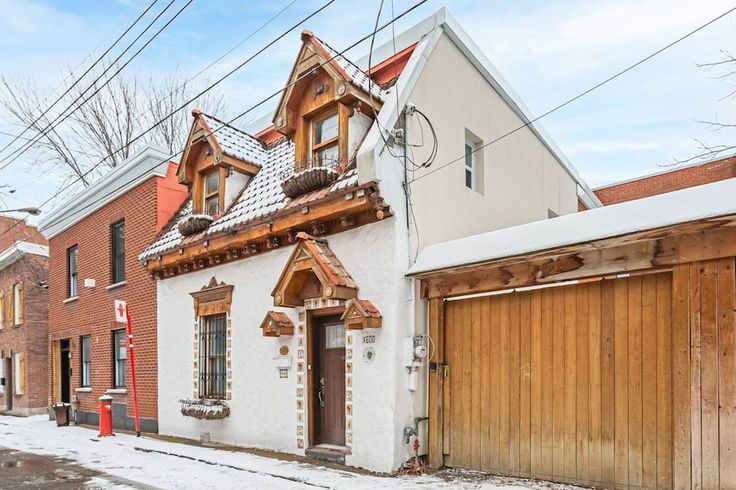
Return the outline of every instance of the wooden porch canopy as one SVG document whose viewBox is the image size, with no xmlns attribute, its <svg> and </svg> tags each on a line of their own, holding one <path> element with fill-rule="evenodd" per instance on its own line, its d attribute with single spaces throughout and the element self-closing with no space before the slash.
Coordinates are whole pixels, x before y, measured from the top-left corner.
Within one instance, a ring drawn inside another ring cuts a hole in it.
<svg viewBox="0 0 736 490">
<path fill-rule="evenodd" d="M 429 465 L 461 466 L 542 479 L 617 488 L 736 488 L 736 178 L 731 180 L 439 244 L 424 250 L 408 274 L 421 281 L 422 295 L 429 299 L 429 334 L 437 347 L 429 371 Z"/>
<path fill-rule="evenodd" d="M 358 286 L 329 247 L 326 240 L 313 237 L 301 231 L 296 236 L 298 243 L 287 263 L 272 293 L 275 306 L 290 307 L 304 306 L 304 299 L 318 298 L 348 300 L 357 297 Z"/>
</svg>

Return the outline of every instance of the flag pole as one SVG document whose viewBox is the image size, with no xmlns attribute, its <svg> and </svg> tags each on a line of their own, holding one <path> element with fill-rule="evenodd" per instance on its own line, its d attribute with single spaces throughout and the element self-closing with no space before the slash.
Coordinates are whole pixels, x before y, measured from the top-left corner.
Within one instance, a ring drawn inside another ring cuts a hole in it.
<svg viewBox="0 0 736 490">
<path fill-rule="evenodd" d="M 134 345 L 134 341 L 132 324 L 130 312 L 126 306 L 127 331 L 128 337 L 128 345 L 132 378 L 134 407 L 136 437 L 140 437 L 141 433 L 140 429 L 139 410 L 138 402 L 137 383 L 135 364 Z"/>
</svg>

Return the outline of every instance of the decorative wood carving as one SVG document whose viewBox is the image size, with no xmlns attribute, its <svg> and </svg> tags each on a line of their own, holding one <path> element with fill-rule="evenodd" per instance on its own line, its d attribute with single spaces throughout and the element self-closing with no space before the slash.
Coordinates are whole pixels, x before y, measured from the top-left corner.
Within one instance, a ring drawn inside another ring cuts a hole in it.
<svg viewBox="0 0 736 490">
<path fill-rule="evenodd" d="M 195 316 L 202 316 L 225 313 L 229 314 L 231 309 L 233 285 L 227 285 L 223 282 L 218 283 L 214 275 L 208 284 L 204 286 L 197 292 L 190 293 L 194 301 Z"/>
<path fill-rule="evenodd" d="M 350 300 L 347 304 L 346 309 L 341 318 L 345 324 L 345 328 L 349 330 L 361 330 L 365 328 L 380 328 L 382 325 L 382 317 L 380 312 L 373 303 L 367 300 L 356 299 Z"/>
<path fill-rule="evenodd" d="M 281 312 L 269 311 L 262 322 L 260 327 L 262 330 L 262 335 L 268 337 L 278 337 L 284 335 L 294 335 L 294 328 L 293 324 L 287 315 Z"/>
<path fill-rule="evenodd" d="M 326 241 L 311 236 L 305 233 L 301 232 L 296 235 L 299 242 L 288 261 L 272 294 L 275 306 L 295 307 L 304 305 L 304 300 L 308 298 L 319 298 L 345 300 L 356 298 L 358 287 L 334 254 L 329 248 Z"/>
</svg>

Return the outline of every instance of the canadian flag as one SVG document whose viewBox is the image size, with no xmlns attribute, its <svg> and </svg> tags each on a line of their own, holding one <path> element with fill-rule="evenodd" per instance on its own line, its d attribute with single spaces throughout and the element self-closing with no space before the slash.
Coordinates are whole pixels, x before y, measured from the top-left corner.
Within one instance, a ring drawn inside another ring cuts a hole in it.
<svg viewBox="0 0 736 490">
<path fill-rule="evenodd" d="M 127 323 L 127 303 L 122 300 L 114 300 L 115 318 L 116 322 Z"/>
</svg>

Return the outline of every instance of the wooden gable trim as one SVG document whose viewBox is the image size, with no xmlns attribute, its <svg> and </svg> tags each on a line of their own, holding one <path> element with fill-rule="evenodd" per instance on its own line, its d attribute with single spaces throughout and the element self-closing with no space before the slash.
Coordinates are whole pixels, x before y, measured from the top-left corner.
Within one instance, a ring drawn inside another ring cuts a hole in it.
<svg viewBox="0 0 736 490">
<path fill-rule="evenodd" d="M 365 328 L 380 328 L 382 325 L 382 316 L 380 312 L 373 303 L 367 300 L 361 300 L 356 298 L 351 300 L 347 303 L 345 311 L 341 317 L 345 324 L 345 328 L 349 330 L 361 330 Z"/>
<path fill-rule="evenodd" d="M 326 263 L 325 259 L 319 251 L 315 249 L 312 242 L 317 239 L 304 233 L 299 233 L 297 237 L 299 241 L 286 264 L 272 292 L 275 306 L 290 307 L 304 306 L 304 298 L 301 294 L 307 283 L 310 273 L 314 275 L 321 285 L 321 298 L 326 299 L 348 300 L 357 297 L 357 287 L 352 279 L 348 276 L 344 279 L 337 276 L 332 268 L 343 268 L 333 253 L 334 260 L 332 264 Z M 328 249 L 326 241 L 320 245 Z"/>
<path fill-rule="evenodd" d="M 269 311 L 264 318 L 260 326 L 262 330 L 262 335 L 268 337 L 277 337 L 289 335 L 293 335 L 294 331 L 294 326 L 292 322 L 286 314 L 281 312 Z"/>
<path fill-rule="evenodd" d="M 204 286 L 198 291 L 191 293 L 194 303 L 195 316 L 204 316 L 225 313 L 229 314 L 231 310 L 233 285 L 227 285 L 223 282 L 218 283 L 214 275 L 208 284 Z"/>
<path fill-rule="evenodd" d="M 540 252 L 536 254 L 509 258 L 484 264 L 480 264 L 417 275 L 421 280 L 422 297 L 434 298 L 460 296 L 523 287 L 546 285 L 559 282 L 645 271 L 667 270 L 678 264 L 727 257 L 736 255 L 736 215 L 726 218 L 685 224 Z"/>
</svg>

